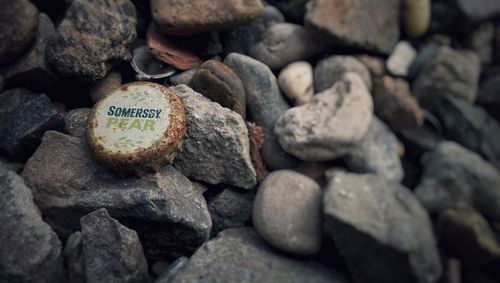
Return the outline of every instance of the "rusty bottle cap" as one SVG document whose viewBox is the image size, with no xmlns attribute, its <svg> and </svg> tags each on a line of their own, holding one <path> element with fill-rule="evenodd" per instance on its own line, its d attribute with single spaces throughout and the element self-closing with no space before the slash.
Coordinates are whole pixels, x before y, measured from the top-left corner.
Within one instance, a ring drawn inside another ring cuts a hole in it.
<svg viewBox="0 0 500 283">
<path fill-rule="evenodd" d="M 86 136 L 89 147 L 96 159 L 105 165 L 120 172 L 127 172 L 141 174 L 153 170 L 157 171 L 164 165 L 172 162 L 182 143 L 183 138 L 186 133 L 187 117 L 184 106 L 179 98 L 168 88 L 158 84 L 146 82 L 134 82 L 122 86 L 114 90 L 97 103 L 93 108 L 87 121 L 86 130 Z"/>
</svg>

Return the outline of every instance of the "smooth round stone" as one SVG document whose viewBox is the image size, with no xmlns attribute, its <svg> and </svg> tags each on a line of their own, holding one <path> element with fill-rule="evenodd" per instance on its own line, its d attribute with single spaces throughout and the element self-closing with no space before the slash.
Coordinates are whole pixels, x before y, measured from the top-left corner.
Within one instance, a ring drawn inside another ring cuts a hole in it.
<svg viewBox="0 0 500 283">
<path fill-rule="evenodd" d="M 401 76 L 403 77 L 408 75 L 409 69 L 411 65 L 417 54 L 417 52 L 410 43 L 405 41 L 400 41 L 396 46 L 392 53 L 388 59 L 386 65 L 389 72 L 396 76 Z"/>
<path fill-rule="evenodd" d="M 341 81 L 344 75 L 350 71 L 359 75 L 365 84 L 365 85 L 369 92 L 372 88 L 372 82 L 369 70 L 356 58 L 352 56 L 340 56 L 334 55 L 320 61 L 316 66 L 314 70 L 314 86 L 316 92 L 321 92 L 333 86 L 336 82 Z"/>
<path fill-rule="evenodd" d="M 158 171 L 164 164 L 171 163 L 180 147 L 187 128 L 187 116 L 181 100 L 170 90 L 162 85 L 145 82 L 137 82 L 121 86 L 99 101 L 93 108 L 87 121 L 86 135 L 90 150 L 97 160 L 111 168 L 121 172 L 129 172 L 140 174 L 152 170 Z"/>
<path fill-rule="evenodd" d="M 403 0 L 402 3 L 402 23 L 403 29 L 408 36 L 415 38 L 420 37 L 426 33 L 429 28 L 431 20 L 431 5 L 430 0 Z"/>
<path fill-rule="evenodd" d="M 254 203 L 252 218 L 255 228 L 259 234 L 269 243 L 275 247 L 287 252 L 305 255 L 311 255 L 318 252 L 321 244 L 321 198 L 322 194 L 319 185 L 313 180 L 308 177 L 291 170 L 280 170 L 272 173 L 263 181 L 258 190 Z"/>
<path fill-rule="evenodd" d="M 299 61 L 291 64 L 284 68 L 280 73 L 278 77 L 278 83 L 280 87 L 283 92 L 289 99 L 293 101 L 295 105 L 302 105 L 310 101 L 314 94 L 313 79 L 313 69 L 311 65 L 307 62 L 303 61 Z"/>
</svg>

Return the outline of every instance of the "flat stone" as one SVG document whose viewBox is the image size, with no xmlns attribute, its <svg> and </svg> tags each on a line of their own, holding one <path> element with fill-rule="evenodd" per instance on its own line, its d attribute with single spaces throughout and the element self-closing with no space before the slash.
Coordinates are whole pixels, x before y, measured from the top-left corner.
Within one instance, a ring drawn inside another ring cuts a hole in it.
<svg viewBox="0 0 500 283">
<path fill-rule="evenodd" d="M 322 194 L 319 185 L 313 180 L 308 177 L 294 171 L 288 170 L 273 171 L 261 184 L 257 192 L 254 203 L 253 208 L 252 218 L 254 226 L 259 235 L 263 237 L 268 243 L 277 248 L 287 252 L 304 255 L 311 255 L 315 254 L 319 251 L 321 244 L 321 200 Z"/>
<path fill-rule="evenodd" d="M 131 60 L 132 56 L 128 46 L 136 39 L 136 9 L 130 0 L 98 0 L 90 2 L 83 0 L 74 0 L 66 11 L 64 18 L 57 28 L 57 35 L 50 40 L 47 47 L 47 55 L 50 62 L 61 75 L 73 77 L 87 81 L 93 81 L 102 80 L 113 66 L 124 60 Z"/>
<path fill-rule="evenodd" d="M 213 224 L 212 229 L 212 235 L 217 235 L 219 232 L 229 228 L 234 228 L 246 226 L 251 223 L 251 217 L 253 204 L 255 196 L 255 191 L 243 191 L 231 188 L 226 188 L 212 199 L 209 201 L 208 206 L 211 216 Z"/>
<path fill-rule="evenodd" d="M 372 87 L 372 82 L 370 74 L 368 70 L 359 60 L 352 56 L 348 56 L 334 55 L 320 61 L 314 69 L 314 87 L 316 92 L 321 92 L 326 90 L 332 86 L 337 82 L 342 80 L 346 73 L 351 72 L 358 74 L 365 84 L 368 91 L 371 91 Z"/>
<path fill-rule="evenodd" d="M 340 254 L 344 259 L 352 275 L 355 282 L 436 282 L 441 276 L 442 268 L 429 216 L 410 190 L 398 184 L 370 174 L 361 175 L 332 170 L 326 173 L 329 180 L 323 199 L 324 227 L 326 231 L 333 239 Z"/>
<path fill-rule="evenodd" d="M 299 61 L 288 65 L 281 71 L 278 77 L 278 81 L 280 88 L 287 97 L 293 102 L 295 106 L 305 104 L 309 102 L 312 98 L 314 94 L 313 77 L 313 69 L 310 63 L 303 61 Z"/>
<path fill-rule="evenodd" d="M 85 260 L 83 254 L 81 232 L 77 231 L 69 236 L 66 242 L 66 245 L 63 252 L 65 263 L 67 268 L 68 278 L 69 282 L 80 283 L 85 283 Z"/>
<path fill-rule="evenodd" d="M 173 165 L 186 176 L 193 179 L 206 182 L 210 184 L 225 184 L 247 189 L 252 189 L 256 184 L 256 173 L 253 167 L 250 156 L 250 145 L 247 128 L 244 121 L 239 114 L 223 107 L 216 103 L 209 100 L 185 85 L 179 85 L 170 88 L 182 101 L 186 109 L 189 123 L 186 138 L 183 143 L 182 150 L 177 156 Z"/>
<path fill-rule="evenodd" d="M 363 0 L 355 2 L 340 0 L 312 0 L 307 5 L 307 12 L 304 18 L 304 21 L 307 27 L 320 33 L 335 44 L 351 47 L 362 48 L 371 51 L 386 54 L 390 54 L 400 35 L 399 18 L 400 2 L 396 0 L 380 0 L 376 1 L 370 0 Z M 372 15 L 385 15 L 376 18 Z"/>
<path fill-rule="evenodd" d="M 91 110 L 90 108 L 77 108 L 79 109 L 74 109 L 65 114 L 64 121 L 64 128 L 65 132 L 72 136 L 81 138 L 85 138 L 85 128 L 87 123 L 87 119 Z"/>
<path fill-rule="evenodd" d="M 90 88 L 89 92 L 92 102 L 96 103 L 100 100 L 105 96 L 111 93 L 111 91 L 121 86 L 122 84 L 122 77 L 120 71 L 112 71 L 107 74 L 105 78 L 95 84 Z"/>
<path fill-rule="evenodd" d="M 280 118 L 276 124 L 274 131 L 285 151 L 305 161 L 328 161 L 341 157 L 346 154 L 349 148 L 361 141 L 368 129 L 373 116 L 373 104 L 371 96 L 361 78 L 356 73 L 346 73 L 344 79 L 325 91 L 314 96 L 310 103 L 290 109 Z"/>
<path fill-rule="evenodd" d="M 266 168 L 272 171 L 284 169 L 293 169 L 297 167 L 301 162 L 300 160 L 284 151 L 284 150 L 280 144 L 278 138 L 273 131 L 263 128 L 264 140 L 261 151 L 263 160 L 266 166 Z"/>
<path fill-rule="evenodd" d="M 360 173 L 372 173 L 390 181 L 401 182 L 404 176 L 404 172 L 398 152 L 398 139 L 390 129 L 380 120 L 374 116 L 368 130 L 362 140 L 354 146 L 345 157 L 345 162 L 350 169 Z"/>
<path fill-rule="evenodd" d="M 405 33 L 409 36 L 413 38 L 417 38 L 422 36 L 427 33 L 431 23 L 431 0 L 404 0 L 401 2 L 402 8 L 402 26 Z"/>
<path fill-rule="evenodd" d="M 500 14 L 500 3 L 495 0 L 481 0 L 475 1 L 459 0 L 455 1 L 457 7 L 460 11 L 462 13 L 470 20 L 475 22 L 479 22 L 487 20 L 495 16 Z"/>
<path fill-rule="evenodd" d="M 500 172 L 476 154 L 453 142 L 446 141 L 438 144 L 434 150 L 424 155 L 421 162 L 424 169 L 423 175 L 419 185 L 415 188 L 415 194 L 430 213 L 438 213 L 459 203 L 465 203 L 471 206 L 488 218 L 498 221 L 500 218 Z"/>
<path fill-rule="evenodd" d="M 246 101 L 245 90 L 239 77 L 235 74 L 231 68 L 220 62 L 215 60 L 209 60 L 201 65 L 190 81 L 189 85 L 197 92 L 226 108 L 230 109 L 241 115 L 244 120 L 246 116 Z"/>
<path fill-rule="evenodd" d="M 328 282 L 332 283 L 349 282 L 336 271 L 325 268 L 312 262 L 284 256 L 273 249 L 264 242 L 252 228 L 234 228 L 223 231 L 215 238 L 203 244 L 190 259 L 186 267 L 177 274 L 172 281 L 173 283 L 198 281 L 201 277 L 206 282 L 240 282 L 244 283 L 255 282 L 269 283 L 278 281 L 289 282 Z"/>
<path fill-rule="evenodd" d="M 418 52 L 413 48 L 411 44 L 405 41 L 402 41 L 397 44 L 392 53 L 388 59 L 386 63 L 387 68 L 390 73 L 396 76 L 407 77 L 408 73 L 410 67 Z M 424 1 L 430 1 L 426 0 Z"/>
<path fill-rule="evenodd" d="M 151 13 L 154 20 L 165 34 L 180 35 L 185 35 L 216 30 L 232 29 L 232 27 L 245 24 L 262 15 L 264 7 L 261 1 L 255 0 L 218 0 L 214 1 L 200 0 L 189 0 L 185 1 L 177 0 L 151 0 Z"/>
<path fill-rule="evenodd" d="M 225 58 L 224 63 L 230 67 L 238 76 L 242 81 L 245 91 L 247 99 L 247 105 L 248 113 L 253 121 L 259 125 L 272 130 L 278 118 L 290 107 L 281 94 L 276 78 L 269 68 L 264 64 L 254 59 L 247 56 L 235 53 L 231 53 Z"/>
<path fill-rule="evenodd" d="M 0 268 L 1 280 L 5 282 L 65 282 L 66 276 L 63 266 L 63 260 L 60 240 L 48 224 L 43 221 L 39 210 L 33 201 L 32 193 L 21 177 L 11 171 L 0 169 L 0 192 L 2 196 L 0 200 L 0 221 L 2 225 L 0 252 Z"/>
<path fill-rule="evenodd" d="M 171 166 L 163 167 L 159 173 L 145 175 L 141 178 L 133 177 L 121 177 L 103 168 L 90 158 L 90 154 L 81 139 L 49 130 L 44 136 L 42 143 L 27 163 L 23 172 L 23 176 L 33 192 L 35 201 L 49 223 L 56 231 L 61 238 L 67 238 L 70 234 L 79 229 L 79 221 L 82 216 L 100 208 L 106 208 L 110 215 L 138 233 L 147 255 L 151 258 L 163 258 L 167 256 L 178 256 L 192 251 L 208 239 L 211 226 L 211 221 L 205 200 L 195 189 L 191 182 Z"/>
<path fill-rule="evenodd" d="M 136 232 L 126 227 L 116 220 L 110 217 L 106 209 L 102 208 L 86 215 L 80 219 L 83 254 L 85 261 L 85 273 L 87 282 L 147 282 L 148 268 L 141 243 Z"/>
</svg>

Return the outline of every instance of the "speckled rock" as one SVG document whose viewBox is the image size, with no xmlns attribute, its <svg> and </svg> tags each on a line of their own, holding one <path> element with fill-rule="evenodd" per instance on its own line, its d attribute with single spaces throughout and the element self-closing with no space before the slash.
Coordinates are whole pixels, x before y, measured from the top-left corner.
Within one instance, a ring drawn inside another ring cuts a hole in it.
<svg viewBox="0 0 500 283">
<path fill-rule="evenodd" d="M 309 102 L 312 98 L 314 94 L 313 77 L 313 69 L 310 63 L 303 61 L 299 61 L 288 65 L 281 71 L 278 77 L 278 81 L 280 88 L 283 92 L 296 106 L 305 104 Z"/>
<path fill-rule="evenodd" d="M 428 30 L 430 25 L 431 19 L 431 0 L 402 0 L 402 25 L 403 29 L 407 35 L 411 37 L 416 38 L 423 36 Z"/>
<path fill-rule="evenodd" d="M 242 227 L 251 223 L 251 217 L 253 204 L 255 196 L 255 191 L 243 191 L 231 188 L 226 188 L 211 200 L 209 201 L 208 206 L 213 223 L 211 235 L 216 235 L 221 231 L 230 228 Z"/>
<path fill-rule="evenodd" d="M 107 95 L 113 90 L 121 86 L 122 84 L 122 77 L 120 71 L 112 71 L 107 74 L 105 78 L 95 84 L 90 88 L 89 93 L 93 102 L 95 103 L 102 99 L 103 97 Z"/>
<path fill-rule="evenodd" d="M 372 88 L 372 82 L 370 73 L 366 67 L 357 59 L 351 56 L 346 56 L 334 55 L 320 61 L 314 68 L 314 86 L 316 92 L 321 92 L 331 87 L 337 82 L 342 80 L 346 73 L 351 72 L 358 74 L 365 84 L 369 92 Z"/>
<path fill-rule="evenodd" d="M 413 48 L 411 44 L 405 41 L 402 41 L 397 44 L 392 53 L 388 59 L 386 63 L 387 68 L 390 73 L 396 76 L 407 77 L 408 73 L 410 67 L 418 52 Z"/>
<path fill-rule="evenodd" d="M 64 128 L 65 132 L 72 136 L 81 138 L 85 138 L 85 129 L 87 121 L 88 116 L 91 110 L 90 108 L 77 108 L 79 109 L 74 109 L 65 114 L 64 121 Z"/>
</svg>

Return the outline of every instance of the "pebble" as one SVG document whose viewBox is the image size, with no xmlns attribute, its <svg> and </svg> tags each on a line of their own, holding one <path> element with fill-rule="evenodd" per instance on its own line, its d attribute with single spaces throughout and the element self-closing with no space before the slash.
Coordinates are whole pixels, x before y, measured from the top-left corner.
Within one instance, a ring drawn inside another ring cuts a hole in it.
<svg viewBox="0 0 500 283">
<path fill-rule="evenodd" d="M 196 73 L 198 70 L 198 68 L 192 68 L 178 74 L 171 77 L 170 76 L 170 81 L 172 84 L 173 85 L 178 85 L 182 84 L 189 85 L 192 78 Z"/>
<path fill-rule="evenodd" d="M 402 4 L 402 26 L 405 33 L 409 36 L 413 38 L 417 38 L 422 36 L 427 33 L 430 25 L 431 19 L 431 0 L 403 0 L 401 6 Z"/>
<path fill-rule="evenodd" d="M 65 132 L 72 136 L 81 138 L 85 138 L 85 128 L 87 123 L 87 119 L 91 110 L 90 108 L 77 108 L 79 109 L 74 109 L 65 114 L 64 119 L 64 128 Z"/>
<path fill-rule="evenodd" d="M 442 274 L 442 268 L 429 216 L 410 190 L 398 184 L 370 174 L 361 175 L 332 170 L 327 172 L 329 182 L 324 193 L 323 200 L 324 228 L 327 234 L 332 237 L 337 247 L 353 277 L 354 282 L 436 282 Z"/>
<path fill-rule="evenodd" d="M 152 0 L 150 4 L 152 17 L 163 33 L 173 35 L 186 35 L 208 31 L 229 29 L 236 26 L 245 24 L 262 15 L 264 7 L 261 1 L 257 0 L 214 1 L 202 0 L 189 0 L 185 1 L 167 0 Z"/>
<path fill-rule="evenodd" d="M 396 0 L 362 0 L 355 2 L 340 0 L 312 0 L 307 5 L 307 12 L 304 18 L 305 25 L 312 30 L 316 31 L 335 44 L 350 47 L 362 48 L 373 52 L 385 54 L 390 54 L 400 35 L 399 16 L 400 18 L 400 1 Z M 385 15 L 383 16 L 372 16 L 374 15 Z"/>
<path fill-rule="evenodd" d="M 97 103 L 99 101 L 107 95 L 113 90 L 121 86 L 122 84 L 122 77 L 120 71 L 110 71 L 104 79 L 98 82 L 89 89 L 90 96 L 93 103 Z"/>
<path fill-rule="evenodd" d="M 319 251 L 321 244 L 321 198 L 322 194 L 319 185 L 313 180 L 308 177 L 294 171 L 288 170 L 279 170 L 271 173 L 261 184 L 257 192 L 253 206 L 252 220 L 255 228 L 259 235 L 273 246 L 284 251 L 296 254 L 307 255 L 311 255 L 315 254 Z"/>
<path fill-rule="evenodd" d="M 77 231 L 70 235 L 67 239 L 63 254 L 65 263 L 67 267 L 68 278 L 69 282 L 80 283 L 85 283 L 85 265 L 82 245 L 81 232 Z"/>
<path fill-rule="evenodd" d="M 493 59 L 494 45 L 494 24 L 491 22 L 487 22 L 482 24 L 472 31 L 468 35 L 464 40 L 465 47 L 474 51 L 477 53 L 483 66 L 491 64 Z"/>
<path fill-rule="evenodd" d="M 393 51 L 393 52 L 388 59 L 386 65 L 389 72 L 395 76 L 406 77 L 408 73 L 410 67 L 417 54 L 417 52 L 412 46 L 409 42 L 404 41 L 400 41 L 396 46 Z"/>
<path fill-rule="evenodd" d="M 302 105 L 308 103 L 312 98 L 314 94 L 313 77 L 313 69 L 310 63 L 303 61 L 299 61 L 290 64 L 283 69 L 280 73 L 278 77 L 278 83 L 280 88 L 287 97 L 293 102 L 295 106 Z"/>
<path fill-rule="evenodd" d="M 190 85 L 196 92 L 200 93 L 212 101 L 217 103 L 224 107 L 232 110 L 241 115 L 244 120 L 246 116 L 246 101 L 245 90 L 239 77 L 227 65 L 215 60 L 208 60 L 199 68 L 190 81 Z"/>
<path fill-rule="evenodd" d="M 263 145 L 265 140 L 264 137 L 264 128 L 255 124 L 251 122 L 245 122 L 249 133 L 250 147 L 250 155 L 254 169 L 255 169 L 256 173 L 257 182 L 261 182 L 269 173 L 263 160 L 262 151 Z"/>
<path fill-rule="evenodd" d="M 500 14 L 500 2 L 496 0 L 478 0 L 474 1 L 462 0 L 456 0 L 456 5 L 459 11 L 464 15 L 470 20 L 474 22 L 480 22 L 485 21 L 499 14 Z"/>
<path fill-rule="evenodd" d="M 368 129 L 373 116 L 373 104 L 372 99 L 361 78 L 356 73 L 347 73 L 342 81 L 338 82 L 332 87 L 321 93 L 315 95 L 311 102 L 305 105 L 295 107 L 286 112 L 277 122 L 274 131 L 285 151 L 305 161 L 328 161 L 344 156 L 351 146 L 361 141 Z"/>
<path fill-rule="evenodd" d="M 314 69 L 314 87 L 316 92 L 322 92 L 328 89 L 336 83 L 343 80 L 346 73 L 351 72 L 358 74 L 365 84 L 368 91 L 371 91 L 372 87 L 372 82 L 370 72 L 359 60 L 352 56 L 348 56 L 334 55 L 320 61 Z"/>
<path fill-rule="evenodd" d="M 280 144 L 278 138 L 273 131 L 263 128 L 264 140 L 261 151 L 263 161 L 268 169 L 272 171 L 284 169 L 293 169 L 297 167 L 301 162 L 300 160 L 284 151 L 284 150 Z"/>
<path fill-rule="evenodd" d="M 104 79 L 109 70 L 121 61 L 129 61 L 132 57 L 129 46 L 136 38 L 136 10 L 131 0 L 98 0 L 90 2 L 85 0 L 74 0 L 68 8 L 63 19 L 57 29 L 57 35 L 50 40 L 47 47 L 47 55 L 49 61 L 61 75 L 73 77 L 86 81 L 96 81 Z"/>
<path fill-rule="evenodd" d="M 215 237 L 219 232 L 229 228 L 234 228 L 246 226 L 251 223 L 252 208 L 254 203 L 255 193 L 254 191 L 243 191 L 232 188 L 226 188 L 212 199 L 209 201 L 208 206 L 211 216 L 213 225 L 211 234 Z"/>
<path fill-rule="evenodd" d="M 188 122 L 187 134 L 182 146 L 182 150 L 175 159 L 174 166 L 186 176 L 193 179 L 211 184 L 225 184 L 251 190 L 257 183 L 255 170 L 250 157 L 250 145 L 247 128 L 244 121 L 239 114 L 223 107 L 216 103 L 209 100 L 185 85 L 178 85 L 170 89 L 181 99 L 186 109 L 189 123 Z"/>
</svg>

